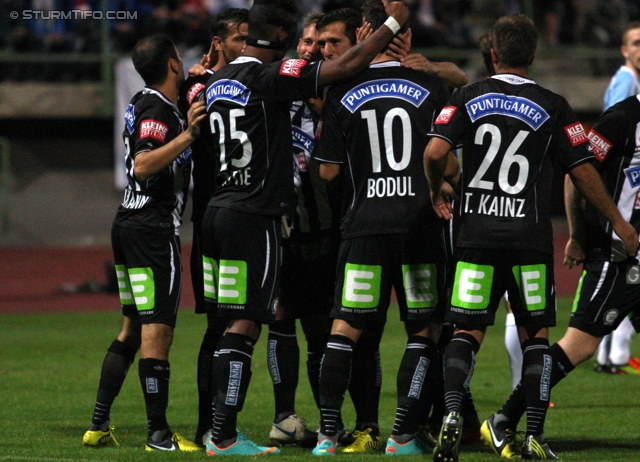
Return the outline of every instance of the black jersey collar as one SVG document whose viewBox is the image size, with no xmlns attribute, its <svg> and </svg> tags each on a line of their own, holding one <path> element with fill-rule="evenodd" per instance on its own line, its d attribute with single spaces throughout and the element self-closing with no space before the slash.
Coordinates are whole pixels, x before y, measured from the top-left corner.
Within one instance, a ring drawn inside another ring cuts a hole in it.
<svg viewBox="0 0 640 462">
<path fill-rule="evenodd" d="M 168 104 L 177 111 L 179 112 L 179 111 L 176 105 L 174 104 L 169 100 L 160 92 L 154 89 L 149 87 L 145 87 L 143 91 L 143 94 L 153 94 L 157 96 L 166 103 Z"/>
</svg>

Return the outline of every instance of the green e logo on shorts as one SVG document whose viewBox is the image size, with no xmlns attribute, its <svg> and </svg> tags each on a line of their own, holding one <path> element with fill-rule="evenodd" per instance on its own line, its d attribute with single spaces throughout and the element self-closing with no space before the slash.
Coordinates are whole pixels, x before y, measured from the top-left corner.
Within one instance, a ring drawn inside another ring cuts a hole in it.
<svg viewBox="0 0 640 462">
<path fill-rule="evenodd" d="M 546 306 L 546 265 L 542 264 L 535 265 L 515 266 L 512 271 L 519 286 L 523 302 L 526 307 L 527 311 L 535 311 L 544 310 Z"/>
<path fill-rule="evenodd" d="M 222 304 L 245 305 L 247 297 L 247 265 L 245 261 L 227 260 L 220 260 L 219 271 L 218 298 L 218 302 Z"/>
<path fill-rule="evenodd" d="M 116 274 L 118 282 L 119 294 L 122 305 L 136 305 L 137 311 L 146 311 L 153 310 L 155 303 L 155 285 L 153 276 L 153 272 L 151 268 L 131 268 L 127 269 L 124 265 L 115 265 Z"/>
<path fill-rule="evenodd" d="M 486 309 L 489 304 L 494 272 L 494 268 L 489 265 L 480 265 L 464 262 L 458 262 L 456 269 L 455 279 L 452 296 L 452 305 L 471 310 L 478 309 L 476 310 Z"/>
<path fill-rule="evenodd" d="M 217 262 L 212 258 L 203 256 L 203 271 L 204 293 L 204 298 L 212 300 L 217 300 L 217 287 L 219 275 L 219 270 Z"/>
<path fill-rule="evenodd" d="M 434 307 L 438 304 L 437 281 L 437 269 L 435 264 L 418 264 L 414 265 L 402 265 L 403 277 L 408 308 L 429 308 Z"/>
<path fill-rule="evenodd" d="M 379 304 L 381 277 L 381 266 L 373 265 L 360 265 L 347 263 L 345 266 L 342 302 L 343 307 L 362 309 L 376 308 Z"/>
</svg>

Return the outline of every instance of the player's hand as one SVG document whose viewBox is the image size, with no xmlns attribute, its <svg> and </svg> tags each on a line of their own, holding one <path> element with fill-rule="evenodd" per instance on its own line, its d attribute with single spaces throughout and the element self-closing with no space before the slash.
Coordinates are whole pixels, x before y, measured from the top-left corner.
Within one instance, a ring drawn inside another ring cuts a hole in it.
<svg viewBox="0 0 640 462">
<path fill-rule="evenodd" d="M 563 264 L 570 269 L 574 268 L 573 267 L 583 263 L 585 259 L 585 254 L 583 250 L 582 245 L 575 239 L 570 237 L 565 247 L 565 254 Z"/>
<path fill-rule="evenodd" d="M 387 55 L 391 56 L 392 58 L 400 60 L 402 58 L 408 55 L 411 48 L 411 41 L 412 33 L 410 28 L 403 33 L 400 33 L 396 35 L 388 46 Z"/>
<path fill-rule="evenodd" d="M 394 1 L 390 2 L 387 0 L 382 0 L 386 10 L 387 15 L 391 16 L 401 25 L 399 26 L 404 26 L 408 21 L 410 14 L 408 9 L 406 5 L 401 1 Z"/>
<path fill-rule="evenodd" d="M 206 69 L 204 65 L 197 63 L 196 63 L 189 69 L 188 73 L 189 77 L 194 77 L 203 75 L 206 73 Z"/>
<path fill-rule="evenodd" d="M 362 26 L 356 29 L 356 42 L 357 44 L 363 41 L 372 34 L 372 29 L 371 24 L 365 21 L 362 25 Z"/>
<path fill-rule="evenodd" d="M 197 138 L 200 134 L 200 123 L 206 116 L 206 110 L 204 101 L 197 101 L 192 104 L 187 114 L 188 120 L 188 124 L 187 131 L 194 137 L 192 138 Z"/>
<path fill-rule="evenodd" d="M 635 258 L 637 254 L 639 245 L 638 234 L 634 227 L 626 221 L 621 221 L 613 225 L 613 230 L 621 239 L 625 243 L 627 254 L 630 258 L 631 257 Z"/>
<path fill-rule="evenodd" d="M 431 62 L 427 58 L 422 55 L 418 53 L 413 53 L 405 56 L 401 58 L 401 62 L 403 66 L 409 68 L 420 71 L 428 73 L 434 73 L 435 71 Z"/>
<path fill-rule="evenodd" d="M 209 54 L 204 54 L 200 64 L 206 69 L 211 69 L 217 64 L 218 58 L 218 54 L 216 53 L 207 53 Z"/>
<path fill-rule="evenodd" d="M 439 191 L 435 191 L 431 190 L 431 198 L 433 209 L 440 218 L 447 220 L 451 220 L 453 210 L 451 201 L 458 198 L 452 186 L 444 180 Z"/>
</svg>

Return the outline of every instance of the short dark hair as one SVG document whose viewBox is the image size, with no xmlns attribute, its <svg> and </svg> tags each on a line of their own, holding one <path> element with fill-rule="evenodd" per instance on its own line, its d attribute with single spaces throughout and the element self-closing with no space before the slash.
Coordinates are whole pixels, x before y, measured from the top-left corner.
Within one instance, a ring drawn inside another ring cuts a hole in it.
<svg viewBox="0 0 640 462">
<path fill-rule="evenodd" d="M 362 24 L 362 18 L 361 14 L 358 10 L 351 8 L 339 8 L 325 13 L 320 19 L 316 25 L 316 30 L 319 31 L 327 26 L 336 22 L 342 22 L 345 26 L 345 34 L 349 39 L 352 45 L 356 45 L 356 31 Z"/>
<path fill-rule="evenodd" d="M 492 34 L 493 49 L 495 50 L 497 57 L 499 63 L 506 66 L 516 68 L 528 67 L 533 61 L 537 47 L 538 33 L 536 28 L 532 21 L 526 16 L 522 14 L 510 16 L 504 16 L 497 20 L 493 27 Z"/>
<path fill-rule="evenodd" d="M 633 21 L 628 23 L 625 27 L 621 39 L 622 37 L 622 44 L 626 46 L 626 39 L 627 33 L 631 30 L 640 28 L 640 21 Z"/>
<path fill-rule="evenodd" d="M 142 78 L 147 86 L 162 84 L 166 80 L 168 73 L 167 64 L 170 58 L 179 61 L 177 50 L 174 43 L 167 34 L 157 33 L 146 37 L 137 42 L 132 53 L 132 58 L 135 69 Z"/>
<path fill-rule="evenodd" d="M 366 0 L 363 4 L 361 8 L 363 20 L 371 24 L 372 30 L 376 30 L 383 25 L 386 20 L 388 16 L 385 10 L 384 5 L 381 0 Z"/>
<path fill-rule="evenodd" d="M 287 31 L 294 30 L 294 36 L 297 23 L 298 13 L 299 15 L 297 4 L 295 0 L 255 0 L 252 7 L 249 11 L 249 18 L 248 22 L 249 28 L 249 35 L 251 38 L 268 40 L 276 27 L 284 27 Z M 290 41 L 294 38 L 290 36 Z"/>
<path fill-rule="evenodd" d="M 490 31 L 482 36 L 479 41 L 479 48 L 482 56 L 483 62 L 489 76 L 495 75 L 495 69 L 494 69 L 491 55 L 492 41 L 492 35 Z"/>
<path fill-rule="evenodd" d="M 249 10 L 244 8 L 227 8 L 213 17 L 211 20 L 210 25 L 212 36 L 217 36 L 223 41 L 228 37 L 231 27 L 237 27 L 244 23 L 248 23 L 249 14 Z"/>
</svg>

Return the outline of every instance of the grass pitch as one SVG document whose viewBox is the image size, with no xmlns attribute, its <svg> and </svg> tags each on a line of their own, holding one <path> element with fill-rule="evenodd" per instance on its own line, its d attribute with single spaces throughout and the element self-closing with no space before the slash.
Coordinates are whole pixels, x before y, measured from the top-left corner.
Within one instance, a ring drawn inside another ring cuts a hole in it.
<svg viewBox="0 0 640 462">
<path fill-rule="evenodd" d="M 148 453 L 143 450 L 146 437 L 146 415 L 135 363 L 130 371 L 121 393 L 114 404 L 111 415 L 121 447 L 95 449 L 82 447 L 81 438 L 91 419 L 102 360 L 107 348 L 120 328 L 121 316 L 118 310 L 108 312 L 13 315 L 0 315 L 0 460 L 25 461 L 106 461 L 193 460 L 206 458 L 205 453 Z M 552 448 L 564 461 L 612 461 L 640 459 L 640 377 L 595 374 L 590 360 L 580 366 L 552 392 L 552 400 L 557 407 L 548 411 L 546 434 Z M 170 359 L 172 370 L 168 419 L 173 430 L 192 439 L 197 419 L 196 359 L 206 322 L 206 318 L 186 309 L 180 312 Z M 510 375 L 504 343 L 504 311 L 500 311 L 495 327 L 490 328 L 478 357 L 472 389 L 479 414 L 482 420 L 499 408 L 510 392 Z M 256 348 L 253 364 L 253 376 L 244 410 L 239 417 L 239 427 L 258 444 L 266 444 L 273 414 L 272 389 L 266 363 L 266 329 Z M 381 430 L 385 439 L 391 432 L 395 410 L 395 375 L 407 340 L 395 309 L 391 308 L 381 350 L 384 376 L 380 407 Z M 311 428 L 317 427 L 319 417 L 309 389 L 304 366 L 306 346 L 302 343 L 300 383 L 297 398 L 297 413 L 308 420 Z M 481 444 L 462 446 L 460 461 L 497 461 L 498 457 Z M 552 342 L 560 338 L 568 324 L 570 301 L 562 298 L 559 302 L 558 327 L 552 330 Z M 293 460 L 317 460 L 308 450 L 286 446 L 280 455 L 267 457 Z M 346 425 L 352 427 L 355 417 L 348 396 L 343 410 Z M 386 457 L 375 453 L 361 456 L 337 454 L 340 459 L 358 461 Z M 403 457 L 406 462 L 430 460 L 424 457 Z M 640 356 L 637 338 L 633 350 L 634 355 Z"/>
</svg>

